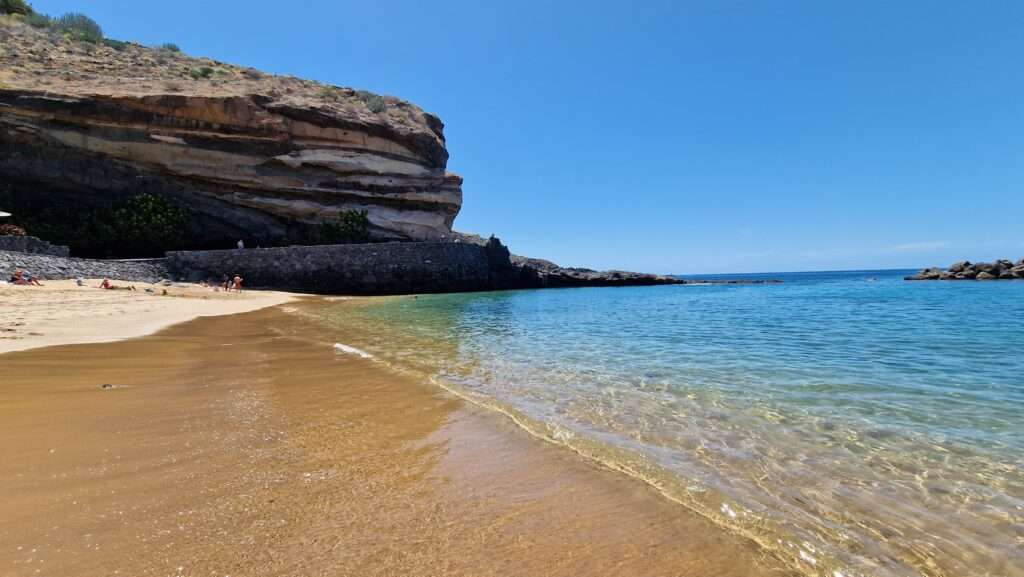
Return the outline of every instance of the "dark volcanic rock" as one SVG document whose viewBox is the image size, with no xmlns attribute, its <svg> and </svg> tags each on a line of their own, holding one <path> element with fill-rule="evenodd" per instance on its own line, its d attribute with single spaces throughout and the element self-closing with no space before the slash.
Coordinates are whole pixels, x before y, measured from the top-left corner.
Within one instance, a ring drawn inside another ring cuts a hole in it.
<svg viewBox="0 0 1024 577">
<path fill-rule="evenodd" d="M 28 253 L 40 254 L 65 257 L 69 256 L 69 248 L 65 246 L 54 245 L 48 242 L 32 236 L 0 236 L 0 251 L 4 251 Z"/>
<path fill-rule="evenodd" d="M 84 278 L 107 278 L 126 281 L 155 282 L 169 276 L 162 259 L 138 261 L 94 260 L 15 252 L 0 251 L 0 280 L 8 280 L 17 268 L 28 270 L 35 277 L 45 280 Z"/>
<path fill-rule="evenodd" d="M 990 263 L 986 262 L 974 263 L 967 261 L 960 261 L 953 264 L 945 271 L 936 267 L 932 267 L 923 269 L 915 275 L 904 277 L 907 280 L 1003 280 L 1024 279 L 1024 257 L 1015 266 L 1012 261 L 1005 259 L 1000 259 Z"/>
</svg>

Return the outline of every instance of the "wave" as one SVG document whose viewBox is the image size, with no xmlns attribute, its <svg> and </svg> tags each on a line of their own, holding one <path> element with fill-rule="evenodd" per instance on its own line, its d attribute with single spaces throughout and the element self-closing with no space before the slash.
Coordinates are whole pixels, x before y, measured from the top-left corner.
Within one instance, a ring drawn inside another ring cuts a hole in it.
<svg viewBox="0 0 1024 577">
<path fill-rule="evenodd" d="M 336 352 L 358 356 L 365 359 L 375 359 L 374 355 L 360 349 L 341 343 L 334 343 L 333 347 Z"/>
</svg>

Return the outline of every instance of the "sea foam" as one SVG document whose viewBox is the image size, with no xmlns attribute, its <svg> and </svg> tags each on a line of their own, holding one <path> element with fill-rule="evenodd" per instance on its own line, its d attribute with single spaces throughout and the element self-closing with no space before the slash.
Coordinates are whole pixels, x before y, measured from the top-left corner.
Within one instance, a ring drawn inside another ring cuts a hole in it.
<svg viewBox="0 0 1024 577">
<path fill-rule="evenodd" d="M 333 346 L 336 352 L 355 355 L 365 359 L 374 359 L 373 355 L 357 348 L 340 343 L 335 343 Z"/>
</svg>

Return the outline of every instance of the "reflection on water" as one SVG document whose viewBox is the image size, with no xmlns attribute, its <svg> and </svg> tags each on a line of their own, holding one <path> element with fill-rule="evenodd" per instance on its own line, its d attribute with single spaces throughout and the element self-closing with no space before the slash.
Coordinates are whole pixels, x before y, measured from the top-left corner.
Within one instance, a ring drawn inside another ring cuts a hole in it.
<svg viewBox="0 0 1024 577">
<path fill-rule="evenodd" d="M 1024 283 L 905 283 L 900 272 L 789 275 L 779 286 L 690 286 L 626 289 L 590 289 L 426 296 L 333 306 L 316 314 L 321 321 L 347 330 L 351 345 L 370 352 L 388 364 L 429 376 L 480 403 L 504 411 L 533 432 L 651 483 L 667 496 L 752 539 L 808 573 L 830 575 L 1024 575 L 1024 358 L 1024 324 L 1007 320 L 1024 318 Z"/>
</svg>

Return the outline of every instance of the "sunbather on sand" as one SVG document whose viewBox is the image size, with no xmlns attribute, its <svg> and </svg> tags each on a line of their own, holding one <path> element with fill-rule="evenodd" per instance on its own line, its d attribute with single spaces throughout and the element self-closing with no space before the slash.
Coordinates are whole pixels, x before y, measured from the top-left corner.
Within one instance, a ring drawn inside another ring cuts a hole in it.
<svg viewBox="0 0 1024 577">
<path fill-rule="evenodd" d="M 42 286 L 42 285 L 38 278 L 34 276 L 27 270 L 22 270 L 22 277 L 26 285 Z"/>
<path fill-rule="evenodd" d="M 16 268 L 9 280 L 9 282 L 15 285 L 20 285 L 25 286 L 29 285 L 42 286 L 38 279 L 32 276 L 31 273 L 20 268 Z"/>
<path fill-rule="evenodd" d="M 112 290 L 125 290 L 136 291 L 136 289 L 133 285 L 125 286 L 119 286 L 112 284 L 108 278 L 104 278 L 101 284 L 98 288 Z"/>
</svg>

